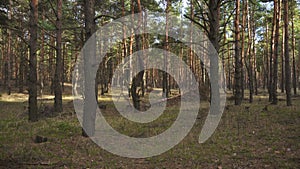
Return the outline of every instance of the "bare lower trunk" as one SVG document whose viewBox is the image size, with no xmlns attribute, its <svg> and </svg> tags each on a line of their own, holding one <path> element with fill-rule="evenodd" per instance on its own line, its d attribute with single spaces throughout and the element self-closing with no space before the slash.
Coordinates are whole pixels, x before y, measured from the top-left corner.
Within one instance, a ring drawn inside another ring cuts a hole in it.
<svg viewBox="0 0 300 169">
<path fill-rule="evenodd" d="M 140 110 L 140 103 L 138 87 L 142 87 L 143 86 L 144 67 L 144 64 L 142 59 L 141 58 L 140 53 L 138 53 L 138 58 L 136 64 L 137 67 L 139 67 L 139 70 L 143 70 L 143 71 L 139 72 L 135 77 L 133 77 L 131 88 L 131 93 L 134 107 L 139 110 Z M 140 0 L 137 0 L 137 8 L 134 8 L 134 6 L 132 6 L 133 11 L 131 12 L 139 13 L 138 16 L 138 26 L 139 28 L 135 30 L 136 51 L 140 51 L 142 48 L 142 35 L 139 35 L 138 31 L 142 29 L 142 15 L 141 4 Z M 131 6 L 132 5 L 134 5 L 132 0 Z M 134 10 L 135 9 L 137 10 Z"/>
<path fill-rule="evenodd" d="M 236 6 L 235 23 L 235 78 L 235 105 L 241 105 L 242 99 L 241 86 L 243 82 L 242 81 L 241 68 L 241 64 L 240 47 L 239 43 L 240 39 L 239 23 L 240 7 L 240 1 L 238 0 L 236 0 Z"/>
<path fill-rule="evenodd" d="M 209 39 L 216 51 L 210 50 L 209 56 L 210 60 L 210 82 L 211 86 L 210 91 L 211 102 L 210 104 L 215 106 L 211 106 L 211 112 L 213 112 L 217 114 L 220 113 L 220 91 L 218 90 L 220 86 L 219 85 L 218 81 L 219 77 L 219 59 L 218 54 L 220 47 L 219 42 L 220 36 L 219 32 L 220 26 L 220 1 L 216 0 L 209 0 L 209 21 L 210 27 L 208 37 Z"/>
<path fill-rule="evenodd" d="M 274 0 L 274 4 L 273 17 L 272 22 L 271 37 L 270 50 L 269 69 L 269 84 L 268 88 L 269 94 L 269 101 L 272 102 L 273 98 L 273 72 L 274 74 L 273 67 L 273 61 L 275 50 L 274 43 L 275 45 L 275 35 L 276 25 L 276 21 L 277 11 L 276 13 L 277 7 L 277 2 L 278 1 Z"/>
<path fill-rule="evenodd" d="M 283 27 L 282 30 L 282 44 L 281 59 L 281 82 L 280 89 L 281 87 L 281 92 L 284 93 L 285 87 L 285 76 L 284 71 L 285 73 L 284 66 L 284 59 L 285 51 L 284 47 L 285 43 L 285 27 Z"/>
<path fill-rule="evenodd" d="M 62 15 L 62 0 L 57 0 L 57 18 L 56 25 L 57 29 L 56 36 L 56 65 L 54 79 L 54 92 L 55 96 L 54 103 L 54 110 L 57 112 L 61 112 L 63 111 L 62 102 L 62 87 L 61 82 L 63 69 L 62 60 L 62 50 L 61 46 L 62 36 L 62 21 L 61 23 Z"/>
<path fill-rule="evenodd" d="M 93 67 L 94 61 L 92 57 L 95 56 L 95 52 L 96 46 L 93 47 L 95 48 L 85 49 L 84 50 L 84 78 L 85 76 L 84 85 L 84 99 L 83 128 L 86 129 L 82 131 L 82 135 L 86 137 L 89 136 L 93 136 L 95 133 L 95 124 L 96 110 L 97 102 L 95 94 L 95 81 L 92 74 L 94 66 Z M 84 1 L 85 23 L 85 34 L 86 32 L 85 39 L 87 40 L 92 36 L 95 31 L 95 23 L 94 19 L 95 15 L 95 0 L 86 0 Z M 91 42 L 93 46 L 95 43 Z"/>
<path fill-rule="evenodd" d="M 295 35 L 294 20 L 294 11 L 292 11 L 292 53 L 293 51 L 292 56 L 292 66 L 293 70 L 292 68 L 293 74 L 292 72 L 293 76 L 293 83 L 294 95 L 297 95 L 297 79 L 296 66 L 295 51 L 296 42 Z"/>
<path fill-rule="evenodd" d="M 272 104 L 276 104 L 278 103 L 277 92 L 278 74 L 278 57 L 279 49 L 278 51 L 279 41 L 279 34 L 280 24 L 279 26 L 280 20 L 280 13 L 281 9 L 280 6 L 281 4 L 279 0 L 274 0 L 274 9 L 276 21 L 274 42 L 274 46 L 273 63 L 273 72 L 272 89 Z"/>
<path fill-rule="evenodd" d="M 289 33 L 288 26 L 289 22 L 288 9 L 288 0 L 283 0 L 284 6 L 284 18 L 285 36 L 285 45 L 284 43 L 285 52 L 284 50 L 285 56 L 285 64 L 286 82 L 286 100 L 287 106 L 291 106 L 292 105 L 291 94 L 291 72 L 289 56 Z"/>
<path fill-rule="evenodd" d="M 7 92 L 9 96 L 11 93 L 11 83 L 12 71 L 11 67 L 12 69 L 11 60 L 13 55 L 12 54 L 12 33 L 10 29 L 7 29 L 8 42 L 7 45 L 7 54 L 6 58 L 7 72 L 6 80 L 7 84 Z M 8 18 L 9 22 L 12 18 L 12 0 L 9 0 L 9 5 Z"/>
<path fill-rule="evenodd" d="M 38 18 L 38 0 L 31 0 L 30 5 L 31 12 L 30 19 L 30 47 L 29 72 L 29 81 L 28 85 L 29 89 L 29 120 L 33 122 L 38 120 L 37 107 L 37 34 L 38 24 L 37 26 Z"/>
</svg>

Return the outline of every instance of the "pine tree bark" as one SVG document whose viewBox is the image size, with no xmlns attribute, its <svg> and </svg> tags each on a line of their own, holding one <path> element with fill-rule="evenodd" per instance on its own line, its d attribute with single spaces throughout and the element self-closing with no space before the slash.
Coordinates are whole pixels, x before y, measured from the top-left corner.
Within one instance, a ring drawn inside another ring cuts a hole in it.
<svg viewBox="0 0 300 169">
<path fill-rule="evenodd" d="M 246 83 L 245 79 L 246 75 L 245 68 L 246 61 L 245 46 L 245 37 L 246 23 L 247 9 L 246 11 L 248 4 L 248 0 L 243 0 L 242 7 L 243 7 L 242 18 L 242 26 L 241 24 L 242 30 L 240 30 L 241 34 L 241 44 L 240 48 L 241 52 L 241 96 L 242 96 L 241 100 L 243 100 L 245 96 L 245 90 L 246 86 L 245 85 Z"/>
<path fill-rule="evenodd" d="M 284 64 L 285 60 L 284 58 L 285 54 L 285 26 L 283 26 L 282 29 L 282 43 L 281 58 L 281 86 L 280 84 L 281 89 L 281 93 L 284 93 L 285 89 L 285 68 Z"/>
<path fill-rule="evenodd" d="M 277 2 L 278 1 L 274 0 L 274 6 L 273 15 L 272 24 L 271 33 L 270 48 L 269 65 L 269 84 L 268 88 L 269 94 L 269 102 L 272 102 L 273 98 L 273 77 L 274 79 L 273 74 L 274 73 L 273 66 L 273 61 L 275 50 L 275 37 L 276 27 L 277 7 Z"/>
<path fill-rule="evenodd" d="M 242 83 L 241 70 L 241 58 L 239 40 L 240 42 L 240 31 L 239 27 L 240 13 L 240 0 L 236 0 L 236 6 L 235 23 L 234 21 L 235 27 L 235 105 L 241 105 L 242 99 L 242 91 L 241 86 L 243 82 Z"/>
<path fill-rule="evenodd" d="M 45 79 L 44 75 L 45 76 L 44 66 L 45 56 L 45 46 L 44 48 L 45 40 L 45 31 L 43 28 L 41 31 L 41 43 L 40 52 L 39 69 L 38 76 L 40 88 L 40 94 L 42 97 L 43 93 L 43 89 L 45 84 L 44 83 Z M 42 8 L 42 20 L 45 20 L 44 8 L 43 10 Z"/>
<path fill-rule="evenodd" d="M 84 137 L 93 136 L 94 136 L 95 132 L 95 124 L 96 112 L 97 104 L 95 88 L 95 84 L 96 84 L 95 80 L 92 74 L 94 66 L 95 68 L 94 61 L 92 57 L 93 56 L 95 56 L 96 44 L 95 44 L 94 48 L 92 48 L 84 49 L 83 54 L 84 52 L 84 78 L 85 76 L 84 85 L 84 99 L 83 128 L 86 130 L 82 130 L 82 134 Z M 92 36 L 95 31 L 95 23 L 94 19 L 95 15 L 95 0 L 85 0 L 84 3 L 85 26 L 85 40 L 87 41 Z"/>
<path fill-rule="evenodd" d="M 29 90 L 29 100 L 28 98 L 29 104 L 29 121 L 34 122 L 38 120 L 37 105 L 37 38 L 38 24 L 37 26 L 38 20 L 38 0 L 31 0 L 30 5 L 30 48 L 29 69 L 29 80 L 28 84 Z"/>
<path fill-rule="evenodd" d="M 7 46 L 7 50 L 6 63 L 7 73 L 6 80 L 7 94 L 10 95 L 11 93 L 11 85 L 12 69 L 11 60 L 13 55 L 12 54 L 12 33 L 10 29 L 7 29 L 7 41 L 8 39 Z M 12 0 L 9 0 L 9 5 L 8 16 L 8 20 L 11 21 L 12 17 Z"/>
<path fill-rule="evenodd" d="M 273 61 L 273 69 L 272 92 L 272 104 L 277 104 L 278 102 L 277 93 L 278 75 L 278 62 L 279 48 L 278 50 L 279 44 L 279 34 L 280 24 L 281 8 L 281 4 L 280 0 L 274 0 L 274 9 L 276 21 L 275 28 L 274 46 Z"/>
<path fill-rule="evenodd" d="M 137 66 L 141 68 L 138 70 L 142 70 L 134 77 L 133 76 L 133 81 L 131 87 L 131 93 L 133 101 L 133 104 L 136 109 L 140 110 L 140 103 L 139 94 L 138 90 L 137 90 L 139 86 L 142 87 L 143 85 L 144 68 L 144 64 L 142 58 L 141 60 L 140 52 L 138 54 Z M 139 33 L 138 31 L 142 29 L 142 13 L 141 4 L 140 0 L 137 0 L 137 9 L 133 12 L 139 13 L 138 16 L 138 28 L 135 29 L 135 35 L 136 47 L 136 51 L 140 51 L 142 49 L 142 37 Z"/>
<path fill-rule="evenodd" d="M 258 95 L 258 80 L 259 76 L 257 72 L 258 72 L 257 70 L 257 66 L 256 49 L 256 44 L 255 40 L 256 42 L 255 36 L 256 38 L 256 27 L 255 23 L 252 23 L 252 38 L 253 36 L 252 41 L 253 41 L 252 44 L 253 64 L 253 76 L 254 90 L 254 94 L 257 95 Z M 252 20 L 255 20 L 254 15 L 254 9 L 251 14 L 252 16 Z"/>
<path fill-rule="evenodd" d="M 252 26 L 250 20 L 252 19 L 250 15 L 251 15 L 249 11 L 248 0 L 246 0 L 246 4 L 245 7 L 247 19 L 248 35 L 248 39 L 247 54 L 248 64 L 247 62 L 246 66 L 248 73 L 249 95 L 249 102 L 252 103 L 253 101 L 254 88 L 253 85 L 253 72 L 252 53 L 252 44 L 253 40 L 252 31 Z"/>
<path fill-rule="evenodd" d="M 269 40 L 269 28 L 267 23 L 266 26 L 266 30 L 265 34 L 266 34 L 265 36 L 266 40 L 265 38 L 266 47 L 265 45 L 266 50 L 264 51 L 266 51 L 264 55 L 264 63 L 263 67 L 264 75 L 263 88 L 265 91 L 266 86 L 269 91 L 269 69 L 270 71 L 269 64 L 269 46 L 268 48 L 269 44 L 268 46 Z M 265 65 L 267 66 L 264 66 Z"/>
<path fill-rule="evenodd" d="M 127 54 L 127 45 L 126 38 L 127 40 L 126 35 L 126 26 L 124 23 L 122 28 L 123 34 L 123 39 L 122 46 L 123 44 L 123 49 L 122 53 L 124 59 L 125 58 Z M 122 9 L 122 17 L 125 17 L 125 0 L 123 0 L 121 1 Z M 129 71 L 127 71 L 131 68 L 126 68 L 128 69 L 122 70 L 125 72 L 128 77 L 129 77 L 128 74 L 129 76 Z M 122 86 L 125 85 L 125 82 L 122 82 Z"/>
<path fill-rule="evenodd" d="M 18 77 L 19 75 L 19 82 L 18 86 L 19 90 L 19 93 L 22 93 L 24 88 L 24 79 L 26 78 L 25 76 L 26 72 L 25 74 L 25 68 L 26 56 L 25 56 L 27 52 L 26 51 L 23 47 L 22 45 L 22 49 L 20 59 L 19 72 Z"/>
<path fill-rule="evenodd" d="M 296 65 L 295 50 L 296 42 L 295 35 L 294 20 L 294 10 L 292 10 L 291 18 L 292 20 L 292 53 L 293 51 L 292 56 L 292 66 L 293 70 L 292 68 L 293 74 L 292 72 L 293 76 L 293 87 L 294 95 L 297 95 L 297 80 Z"/>
<path fill-rule="evenodd" d="M 283 0 L 284 10 L 284 18 L 285 36 L 285 43 L 284 45 L 285 61 L 286 85 L 286 102 L 287 106 L 291 106 L 292 105 L 291 94 L 291 70 L 290 66 L 289 51 L 289 25 L 289 16 L 288 12 L 289 10 L 288 0 Z"/>
<path fill-rule="evenodd" d="M 62 46 L 61 48 L 62 42 L 62 0 L 57 0 L 57 12 L 56 29 L 57 27 L 56 34 L 56 65 L 54 79 L 54 92 L 55 96 L 54 101 L 54 108 L 55 112 L 61 112 L 63 111 L 62 102 L 62 86 L 61 82 L 63 70 L 62 59 Z"/>
<path fill-rule="evenodd" d="M 50 93 L 53 94 L 54 92 L 54 83 L 53 85 L 54 79 L 54 74 L 53 69 L 55 69 L 54 65 L 53 67 L 55 58 L 55 53 L 53 49 L 51 48 L 49 48 L 49 66 L 48 64 L 49 81 L 51 82 L 50 87 Z M 51 46 L 55 46 L 55 38 L 51 36 L 50 37 L 50 44 Z"/>
<path fill-rule="evenodd" d="M 169 42 L 168 32 L 169 26 L 168 19 L 170 4 L 170 0 L 166 0 L 167 5 L 166 8 L 166 19 L 165 32 L 165 36 L 164 51 L 165 49 L 164 56 L 164 67 L 167 71 L 168 70 L 168 60 Z M 163 97 L 164 97 L 168 98 L 169 96 L 169 78 L 168 74 L 165 70 L 165 72 L 163 72 Z M 192 65 L 192 56 L 190 53 L 190 63 L 188 64 Z M 191 3 L 192 5 L 192 0 Z"/>
<path fill-rule="evenodd" d="M 212 111 L 210 111 L 218 114 L 220 111 L 220 91 L 215 89 L 219 89 L 220 87 L 218 82 L 219 78 L 219 57 L 213 50 L 209 50 L 210 68 L 210 82 L 211 86 L 210 90 L 211 96 L 210 94 L 211 100 L 210 104 L 214 106 L 211 107 Z M 208 15 L 210 28 L 209 30 L 208 37 L 213 46 L 218 54 L 219 53 L 220 45 L 219 46 L 220 35 L 219 31 L 220 27 L 220 9 L 221 1 L 219 0 L 209 0 L 208 5 L 209 9 L 209 13 Z"/>
</svg>

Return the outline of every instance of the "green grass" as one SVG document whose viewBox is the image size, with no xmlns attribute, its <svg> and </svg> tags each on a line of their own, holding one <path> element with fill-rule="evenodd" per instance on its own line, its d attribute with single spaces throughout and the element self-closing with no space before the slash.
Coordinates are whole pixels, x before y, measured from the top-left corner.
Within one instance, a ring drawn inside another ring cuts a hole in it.
<svg viewBox="0 0 300 169">
<path fill-rule="evenodd" d="M 114 168 L 215 168 L 219 167 L 226 168 L 298 168 L 300 164 L 300 105 L 300 98 L 293 98 L 293 107 L 286 107 L 284 101 L 280 101 L 278 105 L 269 105 L 267 98 L 263 98 L 255 97 L 254 103 L 250 104 L 245 101 L 242 106 L 233 106 L 232 101 L 228 101 L 227 106 L 217 130 L 209 140 L 202 144 L 198 144 L 198 138 L 207 113 L 207 103 L 203 105 L 196 123 L 186 138 L 172 149 L 158 156 L 142 159 L 132 159 L 120 157 L 112 154 L 99 147 L 89 139 L 81 136 L 81 127 L 68 101 L 64 102 L 65 111 L 60 115 L 53 118 L 42 118 L 38 122 L 32 123 L 28 122 L 28 118 L 24 107 L 27 103 L 20 100 L 14 102 L 12 99 L 8 101 L 1 96 L 0 107 L 0 168 Z M 176 118 L 179 108 L 177 105 L 173 105 L 166 110 L 163 115 L 153 122 L 146 124 L 140 124 L 134 123 L 124 118 L 118 114 L 110 101 L 106 97 L 105 104 L 109 104 L 103 112 L 106 119 L 115 129 L 124 134 L 136 137 L 148 137 L 156 135 L 164 131 L 170 127 Z M 48 138 L 47 142 L 38 144 L 33 142 L 36 135 L 40 135 Z M 268 105 L 268 110 L 263 109 Z"/>
</svg>

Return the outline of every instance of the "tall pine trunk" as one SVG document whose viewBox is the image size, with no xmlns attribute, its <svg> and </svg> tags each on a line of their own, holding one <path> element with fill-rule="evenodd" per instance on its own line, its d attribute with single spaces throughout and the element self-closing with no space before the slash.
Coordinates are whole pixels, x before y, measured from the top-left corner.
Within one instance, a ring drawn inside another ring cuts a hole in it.
<svg viewBox="0 0 300 169">
<path fill-rule="evenodd" d="M 28 84 L 29 90 L 29 100 L 28 98 L 29 104 L 29 121 L 33 122 L 38 120 L 37 107 L 37 38 L 38 24 L 37 26 L 38 20 L 38 0 L 31 0 L 30 5 L 30 48 L 29 69 L 29 80 Z"/>
<path fill-rule="evenodd" d="M 298 94 L 297 93 L 297 79 L 296 66 L 295 51 L 296 42 L 295 35 L 294 20 L 294 10 L 293 8 L 291 16 L 292 22 L 292 66 L 293 70 L 292 68 L 293 73 L 292 73 L 293 75 L 293 79 L 292 77 L 293 83 L 294 95 Z"/>
<path fill-rule="evenodd" d="M 6 78 L 7 92 L 9 96 L 11 93 L 11 84 L 12 72 L 12 68 L 11 61 L 13 57 L 12 50 L 12 33 L 10 29 L 7 29 L 7 40 L 8 38 L 7 48 L 6 65 L 6 72 L 7 70 Z M 9 0 L 9 6 L 8 15 L 8 19 L 11 23 L 12 15 L 12 0 Z"/>
<path fill-rule="evenodd" d="M 95 92 L 95 80 L 92 75 L 93 69 L 96 65 L 92 65 L 95 63 L 92 57 L 95 56 L 96 45 L 94 40 L 94 44 L 92 41 L 92 45 L 95 45 L 94 48 L 89 47 L 83 50 L 84 58 L 84 78 L 85 76 L 84 85 L 84 95 L 85 95 L 84 99 L 83 128 L 86 129 L 82 131 L 82 135 L 86 137 L 95 135 L 95 126 L 96 110 L 97 102 Z M 85 39 L 86 41 L 92 36 L 95 31 L 95 19 L 94 21 L 95 14 L 95 0 L 85 0 L 84 3 L 85 25 Z"/>
<path fill-rule="evenodd" d="M 242 91 L 241 86 L 243 82 L 241 73 L 241 63 L 240 46 L 239 44 L 240 38 L 239 22 L 240 16 L 240 0 L 236 0 L 236 7 L 235 22 L 235 78 L 235 87 L 234 85 L 235 91 L 235 105 L 241 105 L 242 99 Z"/>
<path fill-rule="evenodd" d="M 285 70 L 284 71 L 285 67 L 284 66 L 285 62 L 284 64 L 285 60 L 284 58 L 285 52 L 285 36 L 286 38 L 285 31 L 285 26 L 283 26 L 282 31 L 282 43 L 281 58 L 281 83 L 280 88 L 281 86 L 281 93 L 284 93 L 285 87 L 285 72 L 284 74 Z"/>
<path fill-rule="evenodd" d="M 245 63 L 248 72 L 248 76 L 249 80 L 248 79 L 249 85 L 249 102 L 252 103 L 253 101 L 254 88 L 253 85 L 253 73 L 252 52 L 252 38 L 253 40 L 252 33 L 252 26 L 250 22 L 250 20 L 253 18 L 249 15 L 251 15 L 249 11 L 248 0 L 246 0 L 246 5 L 245 7 L 247 19 L 248 34 L 248 38 L 247 55 L 248 62 L 247 64 L 245 60 L 246 65 Z"/>
<path fill-rule="evenodd" d="M 212 50 L 209 51 L 210 67 L 210 82 L 211 86 L 210 90 L 211 103 L 209 104 L 213 105 L 211 108 L 211 112 L 217 113 L 217 115 L 220 111 L 220 91 L 218 90 L 220 86 L 218 82 L 219 78 L 219 57 L 218 55 L 220 47 L 219 41 L 220 39 L 220 35 L 219 31 L 220 27 L 220 6 L 221 1 L 217 0 L 209 0 L 208 4 L 209 10 L 209 23 L 210 27 L 208 35 L 208 37 L 210 41 L 215 49 L 217 53 L 216 53 Z M 214 90 L 212 90 L 213 88 L 214 85 Z"/>
<path fill-rule="evenodd" d="M 168 58 L 169 44 L 169 39 L 168 35 L 169 31 L 168 32 L 169 26 L 168 19 L 170 4 L 170 0 L 166 0 L 166 4 L 167 4 L 165 12 L 166 14 L 165 32 L 165 36 L 164 51 L 164 67 L 166 71 L 163 72 L 163 97 L 165 96 L 167 99 L 169 96 L 169 78 L 167 71 L 168 69 Z M 190 60 L 190 64 L 192 64 L 192 60 Z M 190 54 L 190 58 L 192 57 Z M 191 3 L 192 5 L 192 0 Z"/>
<path fill-rule="evenodd" d="M 57 15 L 56 28 L 57 28 L 56 35 L 56 65 L 54 79 L 54 92 L 55 96 L 54 103 L 54 110 L 57 112 L 61 112 L 63 111 L 62 102 L 62 84 L 61 84 L 63 68 L 62 61 L 62 46 L 61 48 L 62 42 L 62 0 L 57 0 Z"/>
<path fill-rule="evenodd" d="M 269 67 L 269 84 L 268 88 L 269 94 L 269 101 L 272 102 L 273 98 L 273 77 L 274 79 L 273 72 L 274 74 L 273 67 L 273 61 L 275 50 L 275 37 L 276 27 L 277 7 L 277 1 L 275 0 L 274 1 L 273 17 L 272 20 L 271 36 L 270 45 L 270 50 Z"/>
<path fill-rule="evenodd" d="M 269 38 L 268 32 L 269 34 L 269 28 L 267 23 L 266 25 L 266 37 L 265 35 L 266 39 L 265 41 L 266 43 L 265 48 L 266 48 L 264 56 L 264 63 L 266 66 L 266 68 L 263 64 L 264 70 L 263 68 L 264 74 L 264 81 L 263 88 L 265 91 L 266 85 L 268 90 L 269 90 L 269 69 L 270 71 L 269 64 L 269 50 L 268 46 Z"/>
<path fill-rule="evenodd" d="M 279 44 L 279 40 L 280 18 L 281 12 L 280 14 L 281 8 L 281 4 L 280 0 L 274 0 L 274 9 L 276 21 L 275 28 L 274 46 L 273 61 L 273 72 L 272 89 L 272 104 L 276 104 L 278 103 L 277 92 L 278 74 L 278 61 L 279 49 L 278 51 Z"/>
<path fill-rule="evenodd" d="M 245 38 L 246 22 L 247 10 L 246 6 L 248 6 L 248 0 L 243 0 L 242 7 L 243 7 L 242 18 L 242 23 L 241 28 L 242 26 L 241 35 L 241 44 L 240 48 L 241 52 L 241 90 L 242 100 L 244 99 L 245 91 L 245 67 L 244 67 L 246 62 L 245 53 Z"/>
<path fill-rule="evenodd" d="M 289 32 L 288 28 L 289 23 L 288 8 L 288 0 L 283 0 L 284 6 L 284 18 L 285 36 L 284 52 L 285 54 L 285 61 L 286 85 L 286 100 L 287 106 L 291 106 L 292 105 L 291 94 L 291 70 L 290 66 L 289 51 Z"/>
<path fill-rule="evenodd" d="M 133 78 L 131 88 L 131 93 L 133 101 L 133 104 L 136 109 L 140 110 L 140 102 L 138 89 L 139 85 L 141 88 L 143 85 L 144 67 L 143 61 L 140 55 L 142 54 L 139 52 L 138 52 L 138 56 L 136 64 L 138 65 L 135 65 L 141 68 L 138 70 L 142 70 L 134 77 Z M 138 29 L 135 30 L 136 52 L 137 51 L 140 51 L 142 48 L 142 35 L 140 35 L 138 31 L 142 29 L 142 15 L 141 4 L 140 0 L 137 0 L 137 9 L 136 11 L 134 10 L 135 13 L 139 13 L 138 16 Z M 132 9 L 135 9 L 133 6 Z M 133 5 L 133 3 L 130 4 Z"/>
</svg>

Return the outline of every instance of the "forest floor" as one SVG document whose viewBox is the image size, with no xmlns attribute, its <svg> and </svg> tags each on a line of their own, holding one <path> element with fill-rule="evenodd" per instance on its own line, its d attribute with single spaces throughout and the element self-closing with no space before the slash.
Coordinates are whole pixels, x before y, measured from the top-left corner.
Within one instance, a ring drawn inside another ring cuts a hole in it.
<svg viewBox="0 0 300 169">
<path fill-rule="evenodd" d="M 0 99 L 0 168 L 126 168 L 130 169 L 135 168 L 300 168 L 300 96 L 293 96 L 293 106 L 285 107 L 284 95 L 280 94 L 280 100 L 278 105 L 270 105 L 266 93 L 262 92 L 254 97 L 254 103 L 250 104 L 245 100 L 242 106 L 234 106 L 232 97 L 228 96 L 227 105 L 219 126 L 211 138 L 202 144 L 198 144 L 198 138 L 208 110 L 208 103 L 204 101 L 201 106 L 197 121 L 192 129 L 183 141 L 170 150 L 158 156 L 142 159 L 135 159 L 125 158 L 109 153 L 98 146 L 90 139 L 81 136 L 81 128 L 74 110 L 71 95 L 64 95 L 64 112 L 57 115 L 51 114 L 52 96 L 46 94 L 39 101 L 40 113 L 44 115 L 35 123 L 28 122 L 27 103 L 27 95 L 14 93 L 9 96 L 2 93 Z M 121 117 L 114 107 L 109 96 L 99 98 L 101 102 L 106 104 L 106 109 L 102 111 L 106 119 L 116 130 L 127 135 L 135 137 L 148 137 L 164 131 L 171 126 L 177 117 L 179 108 L 178 104 L 169 104 L 163 115 L 152 123 L 140 125 L 129 121 Z M 47 141 L 42 143 L 35 143 L 36 136 L 47 137 Z"/>
</svg>

